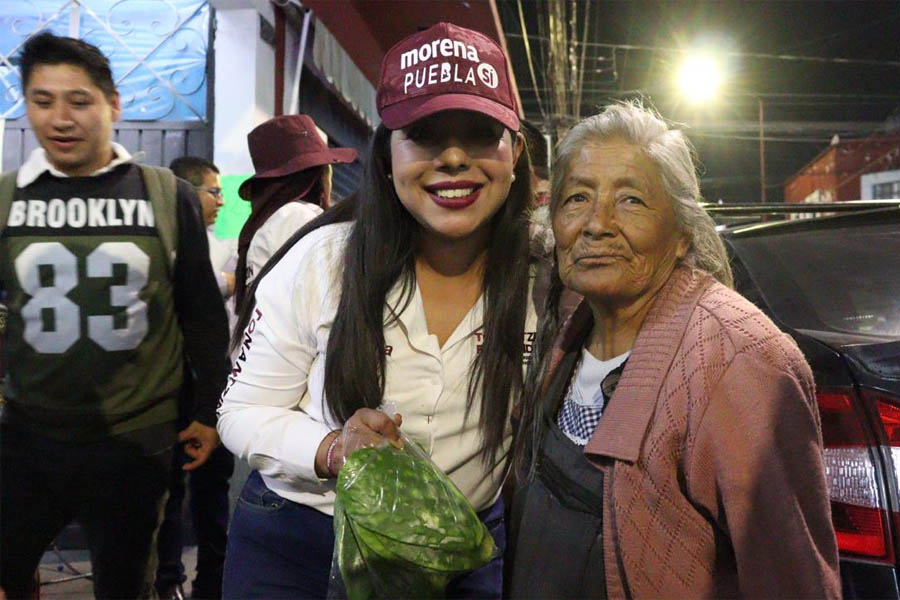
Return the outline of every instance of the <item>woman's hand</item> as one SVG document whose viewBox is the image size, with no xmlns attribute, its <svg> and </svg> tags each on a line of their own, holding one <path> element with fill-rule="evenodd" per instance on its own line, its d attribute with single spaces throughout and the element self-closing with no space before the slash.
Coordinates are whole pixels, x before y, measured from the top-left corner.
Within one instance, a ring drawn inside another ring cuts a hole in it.
<svg viewBox="0 0 900 600">
<path fill-rule="evenodd" d="M 330 432 L 321 442 L 316 455 L 316 472 L 321 477 L 335 477 L 344 463 L 347 457 L 357 450 L 368 447 L 378 447 L 387 443 L 400 444 L 400 427 L 402 423 L 402 416 L 396 412 L 392 418 L 382 411 L 361 407 L 346 423 L 343 429 Z"/>
</svg>

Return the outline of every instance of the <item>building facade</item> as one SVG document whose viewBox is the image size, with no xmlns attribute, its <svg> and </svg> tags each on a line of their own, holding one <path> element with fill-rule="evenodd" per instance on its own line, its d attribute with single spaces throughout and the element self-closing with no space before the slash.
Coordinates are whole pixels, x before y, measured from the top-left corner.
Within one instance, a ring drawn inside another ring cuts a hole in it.
<svg viewBox="0 0 900 600">
<path fill-rule="evenodd" d="M 900 198 L 900 135 L 884 135 L 860 139 L 842 140 L 836 137 L 831 144 L 787 182 L 784 193 L 786 202 L 815 203 L 838 202 L 851 200 Z"/>
</svg>

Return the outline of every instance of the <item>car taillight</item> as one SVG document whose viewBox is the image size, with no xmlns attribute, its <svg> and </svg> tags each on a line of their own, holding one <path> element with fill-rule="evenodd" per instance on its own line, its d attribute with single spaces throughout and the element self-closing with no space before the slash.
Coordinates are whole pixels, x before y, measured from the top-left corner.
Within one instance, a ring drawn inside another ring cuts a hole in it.
<svg viewBox="0 0 900 600">
<path fill-rule="evenodd" d="M 826 473 L 830 494 L 832 514 L 839 549 L 843 555 L 853 555 L 886 562 L 894 562 L 894 552 L 889 540 L 888 518 L 884 482 L 876 467 L 877 442 L 862 422 L 855 392 L 848 388 L 820 390 L 817 396 L 821 419 L 825 452 Z M 900 411 L 897 411 L 896 432 L 900 442 Z"/>
<path fill-rule="evenodd" d="M 890 471 L 887 476 L 888 484 L 892 489 L 896 490 L 900 476 L 900 398 L 890 396 L 882 392 L 868 388 L 861 388 L 861 394 L 864 399 L 876 408 L 883 431 L 883 442 L 889 450 L 889 456 L 885 456 L 886 468 Z M 895 543 L 900 543 L 897 537 L 900 532 L 900 507 L 895 506 L 892 513 L 892 520 Z"/>
</svg>

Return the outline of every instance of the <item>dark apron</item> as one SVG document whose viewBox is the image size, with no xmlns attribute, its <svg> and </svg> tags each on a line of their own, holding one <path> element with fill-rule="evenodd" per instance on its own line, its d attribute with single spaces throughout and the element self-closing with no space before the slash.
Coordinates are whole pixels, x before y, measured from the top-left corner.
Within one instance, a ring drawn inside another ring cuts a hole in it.
<svg viewBox="0 0 900 600">
<path fill-rule="evenodd" d="M 570 441 L 554 422 L 549 422 L 536 468 L 535 477 L 516 493 L 512 511 L 510 540 L 513 560 L 510 593 L 511 598 L 607 598 L 603 554 L 603 472 L 591 464 L 583 453 L 583 448 Z"/>
</svg>

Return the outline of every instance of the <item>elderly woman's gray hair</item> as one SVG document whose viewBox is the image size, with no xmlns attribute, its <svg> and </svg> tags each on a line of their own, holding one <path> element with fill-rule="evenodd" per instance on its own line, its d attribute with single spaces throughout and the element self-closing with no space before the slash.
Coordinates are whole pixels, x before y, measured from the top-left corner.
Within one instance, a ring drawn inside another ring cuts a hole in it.
<svg viewBox="0 0 900 600">
<path fill-rule="evenodd" d="M 733 279 L 725 248 L 712 219 L 700 205 L 700 193 L 692 146 L 681 130 L 672 129 L 656 112 L 635 103 L 610 104 L 599 114 L 586 118 L 574 126 L 558 145 L 551 181 L 551 214 L 558 205 L 563 182 L 567 176 L 571 162 L 585 142 L 613 139 L 622 139 L 641 148 L 650 160 L 657 166 L 665 190 L 674 202 L 674 210 L 679 228 L 691 238 L 691 245 L 682 263 L 708 272 L 723 284 L 733 287 Z"/>
</svg>

